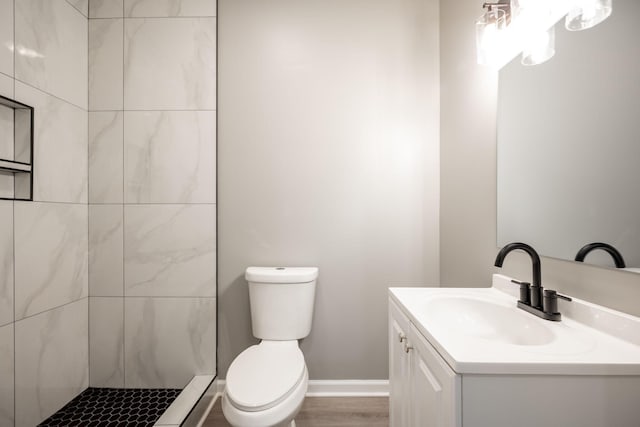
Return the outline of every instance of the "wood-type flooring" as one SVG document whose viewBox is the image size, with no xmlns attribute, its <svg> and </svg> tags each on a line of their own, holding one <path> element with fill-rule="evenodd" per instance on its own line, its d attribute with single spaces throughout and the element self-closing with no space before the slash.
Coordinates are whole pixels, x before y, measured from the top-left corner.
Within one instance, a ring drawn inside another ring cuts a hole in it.
<svg viewBox="0 0 640 427">
<path fill-rule="evenodd" d="M 296 417 L 296 427 L 389 427 L 389 413 L 388 398 L 384 397 L 306 397 L 301 410 Z M 202 427 L 230 427 L 222 414 L 221 399 L 217 399 L 213 408 Z"/>
</svg>

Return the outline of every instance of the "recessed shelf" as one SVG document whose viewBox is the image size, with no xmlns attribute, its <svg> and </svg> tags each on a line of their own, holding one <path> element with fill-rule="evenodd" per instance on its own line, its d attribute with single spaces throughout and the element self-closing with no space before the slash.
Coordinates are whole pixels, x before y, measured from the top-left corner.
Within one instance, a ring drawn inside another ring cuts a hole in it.
<svg viewBox="0 0 640 427">
<path fill-rule="evenodd" d="M 33 200 L 34 140 L 33 136 L 34 124 L 34 109 L 30 106 L 8 98 L 0 96 L 0 200 L 18 200 L 29 201 Z"/>
</svg>

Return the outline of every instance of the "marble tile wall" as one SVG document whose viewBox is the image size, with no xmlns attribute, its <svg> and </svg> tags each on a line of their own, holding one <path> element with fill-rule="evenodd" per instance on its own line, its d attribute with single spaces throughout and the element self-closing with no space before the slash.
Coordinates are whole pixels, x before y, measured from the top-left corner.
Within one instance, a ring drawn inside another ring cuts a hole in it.
<svg viewBox="0 0 640 427">
<path fill-rule="evenodd" d="M 15 351 L 16 393 L 15 398 L 16 426 L 32 427 L 51 415 L 88 386 L 88 299 L 84 298 L 70 304 L 56 308 L 16 323 L 15 330 Z"/>
<path fill-rule="evenodd" d="M 87 205 L 63 203 L 15 202 L 14 206 L 15 224 L 15 319 L 20 320 L 88 296 L 88 235 Z"/>
<path fill-rule="evenodd" d="M 215 374 L 216 284 L 216 0 L 89 0 L 89 222 L 90 356 L 90 382 L 92 386 L 161 387 L 184 387 L 195 374 Z"/>
<path fill-rule="evenodd" d="M 20 0 L 15 3 L 15 61 L 15 78 L 21 81 L 87 110 L 87 36 L 88 19 L 65 0 Z"/>
<path fill-rule="evenodd" d="M 90 318 L 90 350 L 91 382 L 102 387 L 109 387 L 120 388 L 124 387 L 124 339 L 124 298 L 102 297 L 91 297 L 89 306 Z"/>
<path fill-rule="evenodd" d="M 12 426 L 14 418 L 14 327 L 14 323 L 0 327 L 0 425 L 5 426 Z"/>
<path fill-rule="evenodd" d="M 125 386 L 134 388 L 145 387 L 155 384 L 170 388 L 183 388 L 194 375 L 215 373 L 215 339 L 216 327 L 215 323 L 216 307 L 214 298 L 125 298 L 125 366 L 126 375 Z"/>
<path fill-rule="evenodd" d="M 13 19 L 14 15 L 13 10 L 14 4 L 14 0 L 0 0 L 0 73 L 10 76 L 13 76 L 14 65 L 13 44 L 14 35 L 13 28 Z"/>
<path fill-rule="evenodd" d="M 0 201 L 0 326 L 11 324 L 14 320 L 14 252 L 13 247 L 14 221 L 13 202 L 9 201 Z"/>
<path fill-rule="evenodd" d="M 32 427 L 49 416 L 88 385 L 88 182 L 88 0 L 0 0 L 0 94 L 35 107 L 34 151 L 35 163 L 33 202 L 0 201 L 0 426 Z M 7 153 L 6 140 L 0 131 L 0 152 Z"/>
</svg>

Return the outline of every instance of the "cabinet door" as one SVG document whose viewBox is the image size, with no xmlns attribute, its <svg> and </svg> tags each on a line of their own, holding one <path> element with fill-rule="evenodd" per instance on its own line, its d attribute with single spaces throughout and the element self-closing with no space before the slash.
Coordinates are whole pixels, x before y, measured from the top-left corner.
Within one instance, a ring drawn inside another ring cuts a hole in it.
<svg viewBox="0 0 640 427">
<path fill-rule="evenodd" d="M 410 409 L 410 425 L 417 427 L 461 427 L 461 383 L 460 376 L 453 371 L 415 327 L 411 325 L 409 331 L 409 340 L 412 350 L 410 372 L 411 379 L 409 392 L 411 397 Z"/>
<path fill-rule="evenodd" d="M 390 427 L 409 427 L 409 405 L 410 401 L 409 380 L 410 355 L 407 351 L 407 335 L 410 322 L 390 299 L 389 304 L 389 371 L 390 393 L 389 407 L 390 413 Z"/>
</svg>

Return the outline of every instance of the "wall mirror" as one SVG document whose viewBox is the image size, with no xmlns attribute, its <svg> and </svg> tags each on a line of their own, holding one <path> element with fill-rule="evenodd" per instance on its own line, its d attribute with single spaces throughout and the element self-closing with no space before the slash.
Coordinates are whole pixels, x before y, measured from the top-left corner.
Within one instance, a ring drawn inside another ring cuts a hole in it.
<svg viewBox="0 0 640 427">
<path fill-rule="evenodd" d="M 614 0 L 612 16 L 594 28 L 579 32 L 569 32 L 564 27 L 564 19 L 556 25 L 556 55 L 546 63 L 529 67 L 520 64 L 520 58 L 515 59 L 500 71 L 499 78 L 497 140 L 498 170 L 497 242 L 500 247 L 511 241 L 522 241 L 531 244 L 543 255 L 572 261 L 581 247 L 592 242 L 602 242 L 612 245 L 621 253 L 629 270 L 640 269 L 640 24 L 640 0 Z M 586 255 L 585 262 L 614 268 L 613 259 L 604 251 L 596 250 Z"/>
</svg>

